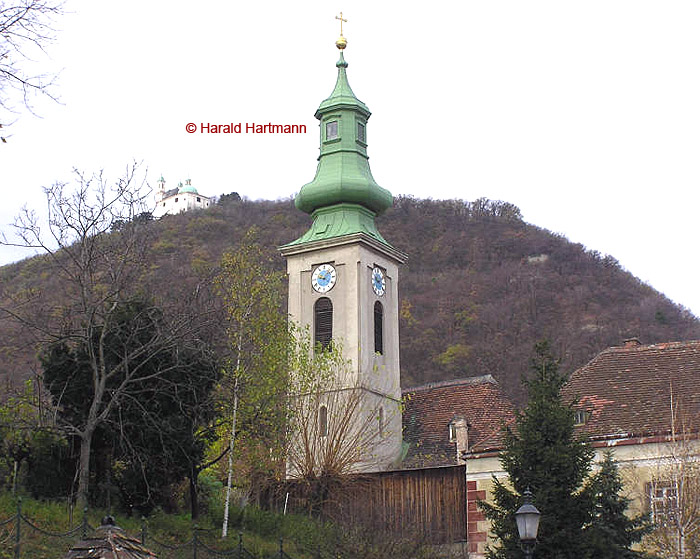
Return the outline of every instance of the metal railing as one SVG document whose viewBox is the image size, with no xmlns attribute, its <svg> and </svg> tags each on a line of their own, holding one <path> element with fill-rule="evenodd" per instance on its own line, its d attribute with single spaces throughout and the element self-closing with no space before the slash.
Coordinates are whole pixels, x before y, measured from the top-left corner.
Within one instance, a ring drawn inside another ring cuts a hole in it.
<svg viewBox="0 0 700 559">
<path fill-rule="evenodd" d="M 82 522 L 76 526 L 64 532 L 54 532 L 40 527 L 22 513 L 22 502 L 20 497 L 17 501 L 16 514 L 5 520 L 0 520 L 0 530 L 4 531 L 4 538 L 5 543 L 13 542 L 13 559 L 20 559 L 23 545 L 23 528 L 41 535 L 52 540 L 61 539 L 69 542 L 77 540 L 80 537 L 85 538 L 90 530 L 93 529 L 88 523 L 87 516 L 87 509 L 84 510 Z M 66 548 L 67 553 L 69 544 Z M 28 543 L 25 545 L 32 545 Z"/>
<path fill-rule="evenodd" d="M 32 553 L 32 556 L 63 558 L 78 540 L 87 538 L 90 532 L 96 529 L 88 523 L 87 507 L 83 512 L 82 522 L 64 532 L 55 532 L 42 528 L 22 513 L 22 501 L 18 498 L 16 514 L 5 520 L 0 520 L 0 545 L 13 543 L 13 559 L 21 559 Z M 288 553 L 284 551 L 284 541 L 280 537 L 278 548 L 275 552 L 261 553 L 253 553 L 244 546 L 243 533 L 239 532 L 237 541 L 232 548 L 219 549 L 205 536 L 213 531 L 200 528 L 195 526 L 192 531 L 192 537 L 185 542 L 176 544 L 163 542 L 148 534 L 148 528 L 144 518 L 142 524 L 140 538 L 142 544 L 150 549 L 161 559 L 253 559 L 257 558 L 278 559 L 292 559 Z M 42 538 L 29 538 L 31 531 L 39 534 Z M 55 540 L 62 540 L 66 544 L 56 545 Z M 52 556 L 44 555 L 51 548 Z M 47 539 L 51 541 L 50 545 L 46 544 Z"/>
</svg>

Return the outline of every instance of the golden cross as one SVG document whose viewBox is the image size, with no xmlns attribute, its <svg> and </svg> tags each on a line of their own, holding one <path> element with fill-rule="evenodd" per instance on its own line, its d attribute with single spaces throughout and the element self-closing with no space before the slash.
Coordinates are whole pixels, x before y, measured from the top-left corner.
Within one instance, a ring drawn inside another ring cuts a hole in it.
<svg viewBox="0 0 700 559">
<path fill-rule="evenodd" d="M 342 27 L 343 22 L 346 22 L 347 24 L 347 19 L 345 19 L 344 20 L 342 11 L 341 11 L 339 16 L 335 16 L 335 19 L 340 20 L 340 36 L 343 36 Z"/>
</svg>

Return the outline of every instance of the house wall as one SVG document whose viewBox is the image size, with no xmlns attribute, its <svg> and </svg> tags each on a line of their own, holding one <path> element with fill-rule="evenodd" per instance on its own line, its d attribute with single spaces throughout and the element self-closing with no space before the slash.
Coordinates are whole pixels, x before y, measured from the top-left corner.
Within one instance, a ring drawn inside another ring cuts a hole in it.
<svg viewBox="0 0 700 559">
<path fill-rule="evenodd" d="M 685 460 L 693 459 L 697 460 L 700 455 L 700 441 L 695 440 L 676 442 L 670 442 L 664 437 L 650 437 L 646 438 L 622 439 L 595 443 L 595 461 L 600 463 L 606 450 L 612 450 L 614 458 L 618 464 L 624 484 L 624 494 L 631 500 L 629 510 L 630 515 L 649 512 L 649 483 L 656 481 L 662 482 L 669 479 L 671 472 Z"/>
<path fill-rule="evenodd" d="M 649 511 L 648 485 L 651 481 L 668 479 L 669 473 L 679 461 L 694 456 L 696 460 L 700 457 L 700 440 L 671 443 L 664 437 L 648 437 L 644 438 L 617 439 L 594 443 L 595 454 L 594 465 L 602 461 L 606 451 L 611 450 L 618 465 L 624 485 L 624 495 L 631 500 L 628 513 L 631 517 Z M 488 454 L 471 458 L 466 461 L 468 548 L 472 559 L 484 559 L 486 547 L 493 539 L 489 523 L 478 509 L 477 501 L 482 500 L 493 504 L 493 476 L 506 481 L 508 476 L 503 470 L 497 455 Z"/>
<path fill-rule="evenodd" d="M 492 539 L 490 532 L 490 524 L 478 507 L 478 501 L 484 501 L 493 503 L 493 477 L 503 480 L 507 480 L 507 475 L 502 469 L 497 453 L 490 453 L 466 460 L 467 508 L 467 545 L 471 559 L 480 559 L 484 557 L 487 546 Z"/>
</svg>

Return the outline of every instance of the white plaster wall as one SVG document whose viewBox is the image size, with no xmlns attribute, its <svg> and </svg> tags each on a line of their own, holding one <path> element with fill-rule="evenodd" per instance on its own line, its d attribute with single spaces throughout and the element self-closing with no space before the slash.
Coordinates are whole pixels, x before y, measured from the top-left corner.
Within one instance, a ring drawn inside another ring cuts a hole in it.
<svg viewBox="0 0 700 559">
<path fill-rule="evenodd" d="M 400 456 L 402 436 L 401 432 L 399 347 L 398 326 L 398 263 L 390 257 L 361 242 L 347 244 L 330 242 L 305 252 L 287 255 L 287 267 L 289 278 L 289 294 L 288 307 L 290 319 L 302 327 L 308 327 L 313 337 L 313 311 L 315 302 L 321 297 L 328 297 L 333 303 L 333 339 L 342 343 L 344 354 L 351 364 L 347 377 L 338 381 L 340 386 L 351 387 L 362 386 L 366 392 L 362 414 L 373 414 L 381 406 L 385 409 L 386 428 L 381 443 L 368 452 L 358 471 L 378 471 L 394 466 Z M 317 265 L 332 263 L 337 273 L 336 285 L 329 291 L 321 295 L 312 289 L 311 276 Z M 384 313 L 383 342 L 384 352 L 380 355 L 374 353 L 374 301 L 382 302 Z M 377 296 L 371 286 L 371 272 L 375 265 L 385 270 L 386 289 L 382 297 Z"/>
<path fill-rule="evenodd" d="M 174 195 L 157 202 L 156 207 L 153 212 L 153 217 L 158 218 L 168 214 L 176 214 L 195 209 L 203 209 L 209 207 L 211 200 L 207 197 L 196 193 L 186 192 Z"/>
</svg>

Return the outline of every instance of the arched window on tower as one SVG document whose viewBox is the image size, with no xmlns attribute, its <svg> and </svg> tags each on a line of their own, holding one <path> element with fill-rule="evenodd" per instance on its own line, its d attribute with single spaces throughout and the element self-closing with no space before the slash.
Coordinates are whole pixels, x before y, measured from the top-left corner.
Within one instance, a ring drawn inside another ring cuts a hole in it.
<svg viewBox="0 0 700 559">
<path fill-rule="evenodd" d="M 325 437 L 328 435 L 328 425 L 327 408 L 324 404 L 319 408 L 318 423 L 318 428 L 320 436 Z"/>
<path fill-rule="evenodd" d="M 374 352 L 376 353 L 383 354 L 383 307 L 380 301 L 376 301 L 374 307 Z"/>
<path fill-rule="evenodd" d="M 332 339 L 333 307 L 331 300 L 325 296 L 317 300 L 314 306 L 314 348 L 319 348 L 323 350 L 329 349 Z"/>
</svg>

